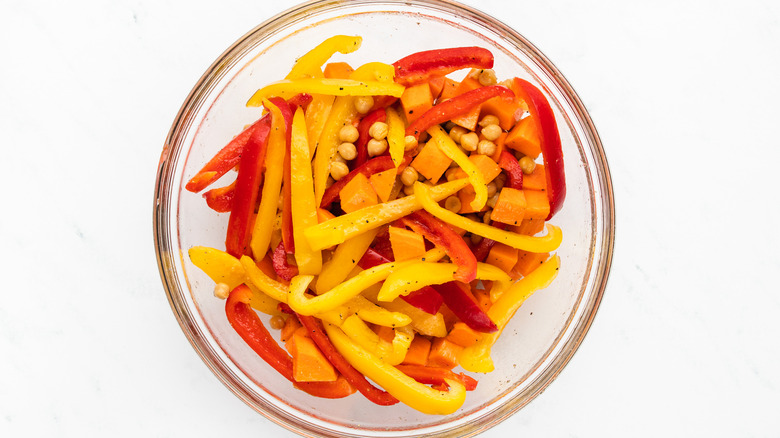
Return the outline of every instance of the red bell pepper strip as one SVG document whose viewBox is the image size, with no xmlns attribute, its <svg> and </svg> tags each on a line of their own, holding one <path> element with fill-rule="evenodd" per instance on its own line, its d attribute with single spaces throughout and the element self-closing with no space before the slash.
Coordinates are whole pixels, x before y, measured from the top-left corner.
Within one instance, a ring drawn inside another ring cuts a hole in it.
<svg viewBox="0 0 780 438">
<path fill-rule="evenodd" d="M 441 295 L 448 308 L 463 322 L 472 329 L 479 332 L 488 333 L 499 331 L 496 325 L 476 302 L 471 293 L 467 284 L 453 281 L 439 285 L 433 285 L 434 289 Z"/>
<path fill-rule="evenodd" d="M 436 385 L 442 384 L 446 384 L 444 379 L 457 380 L 461 382 L 465 387 L 467 391 L 472 391 L 476 389 L 478 381 L 473 378 L 463 373 L 455 373 L 449 369 L 445 368 L 411 364 L 401 364 L 396 366 L 398 370 L 411 377 L 420 383 Z"/>
<path fill-rule="evenodd" d="M 228 185 L 228 186 L 212 189 L 204 193 L 203 196 L 208 206 L 217 212 L 224 213 L 232 211 L 233 200 L 235 193 L 235 188 L 236 182 L 234 182 Z"/>
<path fill-rule="evenodd" d="M 286 351 L 277 344 L 254 311 L 250 308 L 249 303 L 252 292 L 246 285 L 242 284 L 231 291 L 227 299 L 225 309 L 228 321 L 241 338 L 265 361 L 284 377 L 294 383 L 295 387 L 315 396 L 327 398 L 342 398 L 354 393 L 355 389 L 342 379 L 334 382 L 295 382 L 293 375 L 293 367 L 291 358 Z"/>
<path fill-rule="evenodd" d="M 358 128 L 359 138 L 355 144 L 357 152 L 355 167 L 360 166 L 368 161 L 367 143 L 370 139 L 369 130 L 372 125 L 377 122 L 385 122 L 386 118 L 386 111 L 383 107 L 369 113 L 359 121 Z"/>
<path fill-rule="evenodd" d="M 489 69 L 493 67 L 494 59 L 493 55 L 489 50 L 479 47 L 459 47 L 455 48 L 440 49 L 418 52 L 405 57 L 393 63 L 396 72 L 395 81 L 403 85 L 408 86 L 424 82 L 435 76 L 443 76 L 460 69 L 467 68 L 476 68 Z"/>
<path fill-rule="evenodd" d="M 473 250 L 474 255 L 478 262 L 484 262 L 493 246 L 495 245 L 495 241 L 487 238 L 483 238 L 479 243 Z M 496 228 L 503 230 L 506 226 L 505 224 L 498 222 L 491 222 L 491 225 Z"/>
<path fill-rule="evenodd" d="M 397 399 L 385 391 L 374 386 L 338 352 L 331 342 L 324 330 L 319 320 L 311 316 L 296 314 L 300 322 L 307 330 L 309 335 L 323 354 L 328 360 L 347 380 L 354 387 L 369 400 L 377 405 L 388 406 L 398 403 Z"/>
<path fill-rule="evenodd" d="M 414 231 L 444 250 L 451 260 L 457 267 L 454 278 L 467 284 L 476 278 L 477 265 L 477 261 L 473 253 L 462 237 L 455 232 L 449 225 L 436 218 L 426 211 L 422 210 L 413 213 L 401 219 L 402 223 Z"/>
<path fill-rule="evenodd" d="M 287 260 L 287 253 L 285 249 L 284 243 L 282 240 L 274 251 L 272 257 L 272 266 L 278 277 L 288 282 L 299 273 L 296 266 L 290 266 Z"/>
<path fill-rule="evenodd" d="M 270 115 L 266 115 L 247 128 L 234 138 L 224 147 L 194 176 L 190 180 L 185 187 L 188 191 L 196 193 L 204 189 L 217 180 L 240 163 L 241 159 L 241 155 L 246 144 L 261 124 L 269 123 L 270 119 Z M 306 106 L 312 99 L 311 95 L 305 94 L 298 94 L 290 99 L 288 102 L 291 106 Z"/>
<path fill-rule="evenodd" d="M 409 304 L 429 314 L 434 315 L 438 312 L 443 302 L 442 298 L 431 286 L 426 286 L 405 296 L 400 297 Z M 362 269 L 369 269 L 375 266 L 393 261 L 392 258 L 388 258 L 384 256 L 379 252 L 374 249 L 369 248 L 364 254 L 358 264 Z"/>
<path fill-rule="evenodd" d="M 266 121 L 258 126 L 245 146 L 241 155 L 241 161 L 237 178 L 233 203 L 228 223 L 226 241 L 226 252 L 238 258 L 251 252 L 249 245 L 256 203 L 259 190 L 268 137 L 271 127 L 271 117 L 260 119 Z"/>
<path fill-rule="evenodd" d="M 498 165 L 507 172 L 508 178 L 508 187 L 519 190 L 523 189 L 523 171 L 517 159 L 508 151 L 504 150 L 500 155 Z"/>
<path fill-rule="evenodd" d="M 545 173 L 547 184 L 547 193 L 550 206 L 550 212 L 546 220 L 550 219 L 561 208 L 565 198 L 566 192 L 564 165 L 560 138 L 556 120 L 552 109 L 547 100 L 540 90 L 530 83 L 520 78 L 514 78 L 514 84 L 519 98 L 527 103 L 530 115 L 535 123 L 540 136 L 540 146 L 545 167 Z"/>
</svg>

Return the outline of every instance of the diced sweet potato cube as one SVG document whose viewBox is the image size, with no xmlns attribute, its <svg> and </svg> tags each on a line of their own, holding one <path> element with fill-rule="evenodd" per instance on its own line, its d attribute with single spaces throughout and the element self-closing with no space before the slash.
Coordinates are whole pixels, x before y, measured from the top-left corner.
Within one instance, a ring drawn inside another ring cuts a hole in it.
<svg viewBox="0 0 780 438">
<path fill-rule="evenodd" d="M 451 121 L 457 125 L 462 127 L 471 131 L 475 130 L 478 122 L 481 109 L 481 105 L 475 106 L 468 112 L 460 116 L 451 119 Z"/>
<path fill-rule="evenodd" d="M 519 253 L 518 261 L 513 269 L 513 272 L 526 276 L 532 272 L 537 268 L 545 261 L 549 258 L 549 253 L 533 253 L 520 250 Z"/>
<path fill-rule="evenodd" d="M 422 236 L 404 228 L 390 226 L 388 230 L 391 246 L 395 260 L 400 261 L 421 257 L 425 254 L 425 244 Z"/>
<path fill-rule="evenodd" d="M 362 174 L 358 174 L 347 183 L 342 189 L 339 194 L 341 202 L 341 209 L 348 213 L 358 210 L 365 207 L 377 204 L 377 196 L 367 177 Z"/>
<path fill-rule="evenodd" d="M 432 97 L 435 101 L 441 94 L 447 79 L 445 76 L 438 76 L 429 80 L 428 83 Z"/>
<path fill-rule="evenodd" d="M 478 154 L 469 156 L 469 160 L 475 165 L 482 175 L 486 184 L 489 183 L 501 173 L 501 169 L 496 162 L 489 156 Z M 456 179 L 462 178 L 466 178 L 467 176 L 466 172 L 459 168 L 453 173 Z"/>
<path fill-rule="evenodd" d="M 518 250 L 502 243 L 496 243 L 490 251 L 486 260 L 487 263 L 497 267 L 507 273 L 510 273 L 516 264 L 518 259 Z"/>
<path fill-rule="evenodd" d="M 412 162 L 411 166 L 426 178 L 435 183 L 444 173 L 449 167 L 452 160 L 441 151 L 434 141 L 429 141 L 425 145 Z"/>
<path fill-rule="evenodd" d="M 534 218 L 546 219 L 549 214 L 550 209 L 548 197 L 546 192 L 535 190 L 531 190 L 523 189 L 527 203 L 525 218 L 535 219 Z"/>
<path fill-rule="evenodd" d="M 425 112 L 433 106 L 433 98 L 430 87 L 428 83 L 423 83 L 412 86 L 405 89 L 400 99 L 407 121 L 411 123 L 418 118 Z"/>
<path fill-rule="evenodd" d="M 435 338 L 432 343 L 430 352 L 428 358 L 428 366 L 437 366 L 449 369 L 453 368 L 458 364 L 457 355 L 464 348 L 444 338 Z"/>
<path fill-rule="evenodd" d="M 498 199 L 490 216 L 492 220 L 509 225 L 519 225 L 526 214 L 527 207 L 527 203 L 525 191 L 513 189 L 509 187 L 504 187 L 500 192 Z"/>
<path fill-rule="evenodd" d="M 495 97 L 485 101 L 482 105 L 481 118 L 487 115 L 495 115 L 499 120 L 499 126 L 505 130 L 509 130 L 513 127 L 523 114 L 524 110 L 516 98 L 509 102 L 500 97 Z"/>
<path fill-rule="evenodd" d="M 482 334 L 475 331 L 462 322 L 458 322 L 454 324 L 452 329 L 445 339 L 453 343 L 462 347 L 468 347 L 474 344 L 482 338 Z"/>
<path fill-rule="evenodd" d="M 524 218 L 519 225 L 514 227 L 513 231 L 520 234 L 527 235 L 534 235 L 544 230 L 545 221 L 544 218 Z"/>
<path fill-rule="evenodd" d="M 387 202 L 391 193 L 396 180 L 396 168 L 392 168 L 387 170 L 373 174 L 369 177 L 369 181 L 374 190 L 382 202 Z"/>
<path fill-rule="evenodd" d="M 412 341 L 404 359 L 402 363 L 405 364 L 421 365 L 423 366 L 427 365 L 428 358 L 431 347 L 431 341 L 428 339 L 420 335 L 416 335 Z"/>
<path fill-rule="evenodd" d="M 487 312 L 492 304 L 490 300 L 489 292 L 481 289 L 473 290 L 473 294 L 478 304 L 483 311 Z"/>
<path fill-rule="evenodd" d="M 316 382 L 335 381 L 337 378 L 337 374 L 331 363 L 327 360 L 311 338 L 309 337 L 305 328 L 296 331 L 293 335 L 292 340 L 288 347 L 293 360 L 293 377 L 298 382 Z"/>
<path fill-rule="evenodd" d="M 538 157 L 541 152 L 540 140 L 535 123 L 530 116 L 519 121 L 512 129 L 509 133 L 505 141 L 505 145 L 526 155 L 534 159 Z"/>
<path fill-rule="evenodd" d="M 326 78 L 349 79 L 351 74 L 354 70 L 348 63 L 344 62 L 331 62 L 326 65 L 323 73 Z"/>
<path fill-rule="evenodd" d="M 523 188 L 526 189 L 545 191 L 546 189 L 546 183 L 545 168 L 543 164 L 536 164 L 534 171 L 530 174 L 523 176 Z"/>
</svg>

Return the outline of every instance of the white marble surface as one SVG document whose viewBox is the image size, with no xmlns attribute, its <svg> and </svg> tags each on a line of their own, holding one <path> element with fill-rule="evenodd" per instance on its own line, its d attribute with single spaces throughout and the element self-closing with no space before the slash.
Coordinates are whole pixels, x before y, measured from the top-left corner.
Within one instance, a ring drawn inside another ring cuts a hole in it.
<svg viewBox="0 0 780 438">
<path fill-rule="evenodd" d="M 775 279 L 780 267 L 780 186 L 778 182 L 780 99 L 780 3 L 770 0 L 659 2 L 588 1 L 517 2 L 469 0 L 472 4 L 512 25 L 532 41 L 564 72 L 591 112 L 602 137 L 612 170 L 617 208 L 617 240 L 610 284 L 590 334 L 559 378 L 529 406 L 483 436 L 621 437 L 690 436 L 777 436 L 780 426 L 780 287 Z M 296 3 L 290 0 L 205 2 L 131 0 L 62 2 L 5 0 L 0 7 L 0 180 L 4 189 L 0 231 L 0 270 L 3 280 L 0 314 L 0 436 L 174 436 L 287 437 L 292 435 L 246 407 L 211 374 L 181 333 L 166 300 L 155 263 L 151 223 L 153 185 L 159 153 L 170 123 L 193 84 L 216 56 L 253 26 Z"/>
</svg>

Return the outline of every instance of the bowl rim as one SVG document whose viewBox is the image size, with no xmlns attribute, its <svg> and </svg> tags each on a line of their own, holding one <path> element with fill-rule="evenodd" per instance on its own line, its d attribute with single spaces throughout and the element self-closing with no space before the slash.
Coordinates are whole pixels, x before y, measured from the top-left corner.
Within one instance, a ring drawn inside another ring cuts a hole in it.
<svg viewBox="0 0 780 438">
<path fill-rule="evenodd" d="M 278 30 L 289 25 L 291 20 L 300 19 L 303 14 L 318 13 L 339 8 L 344 2 L 336 0 L 309 0 L 279 13 L 256 26 L 231 44 L 206 70 L 189 93 L 174 119 L 161 152 L 155 186 L 153 217 L 154 244 L 159 271 L 169 304 L 183 332 L 201 359 L 221 382 L 245 403 L 271 421 L 292 432 L 305 436 L 346 436 L 340 432 L 322 429 L 316 425 L 303 422 L 270 404 L 257 405 L 251 396 L 250 390 L 232 370 L 222 364 L 212 346 L 202 334 L 202 328 L 195 324 L 193 314 L 180 295 L 183 292 L 167 273 L 174 272 L 174 255 L 168 248 L 169 210 L 174 203 L 162 193 L 174 174 L 168 171 L 183 150 L 170 148 L 179 143 L 187 128 L 188 115 L 198 110 L 203 97 L 210 94 L 216 81 L 215 72 L 228 71 L 231 64 L 253 41 L 272 37 Z M 574 335 L 567 339 L 555 361 L 548 366 L 529 388 L 529 394 L 522 403 L 508 403 L 484 414 L 474 422 L 435 433 L 429 436 L 457 434 L 461 436 L 474 436 L 502 422 L 532 401 L 552 383 L 569 362 L 582 343 L 599 309 L 612 265 L 615 235 L 615 211 L 612 181 L 603 145 L 589 113 L 573 88 L 553 63 L 534 45 L 514 29 L 497 19 L 470 6 L 448 0 L 351 0 L 348 6 L 401 4 L 409 7 L 418 6 L 449 13 L 456 11 L 468 19 L 498 30 L 514 44 L 520 44 L 528 49 L 529 54 L 540 67 L 553 77 L 574 110 L 593 153 L 594 161 L 587 163 L 595 168 L 593 173 L 599 177 L 598 186 L 603 189 L 602 199 L 604 203 L 601 213 L 601 228 L 594 233 L 605 232 L 601 239 L 601 247 L 594 250 L 600 257 L 593 281 L 595 287 L 587 303 L 579 303 L 576 308 L 591 308 L 586 317 L 577 319 L 574 326 L 564 330 L 573 330 Z"/>
</svg>

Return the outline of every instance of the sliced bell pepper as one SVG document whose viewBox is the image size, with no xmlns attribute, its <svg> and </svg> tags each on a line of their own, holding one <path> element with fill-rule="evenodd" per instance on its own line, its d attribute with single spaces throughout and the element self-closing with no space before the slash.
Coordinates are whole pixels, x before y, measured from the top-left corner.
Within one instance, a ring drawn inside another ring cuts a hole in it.
<svg viewBox="0 0 780 438">
<path fill-rule="evenodd" d="M 478 47 L 458 47 L 417 52 L 398 60 L 393 64 L 396 70 L 396 81 L 406 86 L 424 82 L 436 76 L 444 76 L 454 71 L 465 68 L 476 68 L 489 69 L 493 67 L 494 57 L 489 50 Z"/>
<path fill-rule="evenodd" d="M 460 282 L 447 282 L 433 287 L 442 297 L 448 308 L 464 323 L 470 328 L 478 332 L 487 333 L 491 333 L 497 331 L 497 326 L 479 306 L 472 296 L 468 285 Z"/>
<path fill-rule="evenodd" d="M 373 324 L 388 327 L 401 327 L 411 323 L 411 318 L 403 313 L 399 312 L 392 312 L 371 302 L 361 295 L 358 295 L 344 304 L 329 311 L 317 314 L 316 316 L 321 319 L 337 325 L 341 325 L 347 317 L 357 315 L 360 319 Z"/>
<path fill-rule="evenodd" d="M 239 260 L 235 257 L 227 253 L 214 248 L 202 246 L 196 246 L 188 249 L 188 254 L 193 264 L 202 270 L 216 283 L 225 283 L 231 290 L 246 281 L 246 273 Z"/>
<path fill-rule="evenodd" d="M 318 223 L 311 169 L 311 162 L 305 121 L 303 111 L 299 108 L 294 114 L 291 130 L 291 148 L 290 159 L 292 172 L 291 179 L 291 206 L 294 240 L 296 242 L 295 257 L 299 272 L 303 274 L 319 274 L 322 268 L 322 256 L 320 251 L 312 250 L 303 235 L 303 230 Z"/>
<path fill-rule="evenodd" d="M 242 267 L 243 267 L 250 282 L 261 291 L 270 297 L 280 302 L 287 303 L 288 287 L 284 284 L 279 282 L 271 278 L 268 274 L 258 267 L 253 259 L 248 256 L 242 256 L 240 260 Z"/>
<path fill-rule="evenodd" d="M 559 256 L 554 255 L 526 277 L 519 280 L 503 293 L 490 308 L 487 313 L 490 318 L 498 326 L 498 331 L 485 335 L 473 345 L 463 349 L 458 355 L 458 361 L 463 368 L 468 371 L 485 373 L 493 371 L 494 367 L 490 354 L 492 346 L 498 339 L 512 317 L 525 301 L 536 291 L 547 287 L 554 280 L 557 275 L 560 264 Z"/>
<path fill-rule="evenodd" d="M 261 106 L 263 99 L 273 96 L 287 98 L 299 93 L 314 94 L 323 94 L 339 96 L 364 96 L 385 95 L 400 97 L 405 89 L 402 85 L 390 82 L 384 82 L 365 80 L 325 78 L 306 78 L 294 80 L 283 80 L 272 83 L 256 91 L 246 104 L 249 107 Z"/>
<path fill-rule="evenodd" d="M 484 262 L 496 242 L 493 240 L 487 238 L 483 238 L 479 243 L 473 250 L 474 256 L 478 262 Z M 501 230 L 504 230 L 506 226 L 505 224 L 497 222 L 491 222 L 490 225 Z"/>
<path fill-rule="evenodd" d="M 473 108 L 478 105 L 489 99 L 499 96 L 507 100 L 514 99 L 514 93 L 509 89 L 503 86 L 498 85 L 482 87 L 472 90 L 437 104 L 427 111 L 407 127 L 406 131 L 406 135 L 411 135 L 419 139 L 420 135 L 434 125 L 438 125 L 458 116 L 468 113 Z"/>
<path fill-rule="evenodd" d="M 324 293 L 331 289 L 343 281 L 355 267 L 371 244 L 378 231 L 378 228 L 356 236 L 339 245 L 334 252 L 332 257 L 323 267 L 316 284 L 315 289 L 318 294 Z"/>
<path fill-rule="evenodd" d="M 384 339 L 372 330 L 362 319 L 354 315 L 352 315 L 345 319 L 343 323 L 340 327 L 347 335 L 361 347 L 370 352 L 386 363 L 392 365 L 397 365 L 401 363 L 405 357 L 414 336 L 414 333 L 411 327 L 398 327 L 393 330 L 393 339 L 390 341 Z"/>
<path fill-rule="evenodd" d="M 450 226 L 423 210 L 414 212 L 407 216 L 401 219 L 402 223 L 431 242 L 445 251 L 452 261 L 458 268 L 454 277 L 456 280 L 468 283 L 474 280 L 476 276 L 477 266 L 477 260 L 472 252 L 462 237 L 455 232 Z"/>
<path fill-rule="evenodd" d="M 460 381 L 447 378 L 443 379 L 450 389 L 446 392 L 438 391 L 416 381 L 393 366 L 386 364 L 366 350 L 354 344 L 340 328 L 330 324 L 325 324 L 326 333 L 334 346 L 350 364 L 367 377 L 372 380 L 400 401 L 409 406 L 423 413 L 434 415 L 447 415 L 455 412 L 462 406 L 465 400 L 466 391 L 464 386 Z"/>
<path fill-rule="evenodd" d="M 355 389 L 350 385 L 345 385 L 343 381 L 310 383 L 306 382 L 295 382 L 293 375 L 293 369 L 292 360 L 285 350 L 278 345 L 255 312 L 250 308 L 249 304 L 252 294 L 251 290 L 246 285 L 241 285 L 232 290 L 227 300 L 225 308 L 228 321 L 241 338 L 265 361 L 285 378 L 294 383 L 294 386 L 312 395 L 327 398 L 342 398 L 354 393 Z"/>
<path fill-rule="evenodd" d="M 508 180 L 507 186 L 514 189 L 521 190 L 523 187 L 523 171 L 517 159 L 508 151 L 504 150 L 499 157 L 498 165 L 505 171 L 507 172 Z"/>
<path fill-rule="evenodd" d="M 350 383 L 354 387 L 369 400 L 379 405 L 386 406 L 396 404 L 398 400 L 387 392 L 375 387 L 368 382 L 363 374 L 352 366 L 338 351 L 331 342 L 324 330 L 321 323 L 314 317 L 304 315 L 296 314 L 300 322 L 307 330 L 310 336 L 328 360 Z"/>
<path fill-rule="evenodd" d="M 277 276 L 282 279 L 289 282 L 294 277 L 300 273 L 297 266 L 290 266 L 287 260 L 287 253 L 283 241 L 281 241 L 273 252 L 272 261 L 273 268 Z"/>
<path fill-rule="evenodd" d="M 247 143 L 241 155 L 241 162 L 236 182 L 236 186 L 233 204 L 228 222 L 226 239 L 225 243 L 227 252 L 235 257 L 239 257 L 249 252 L 253 216 L 259 190 L 261 176 L 269 138 L 269 132 L 273 129 L 270 123 L 262 123 Z M 259 258 L 265 254 L 256 254 Z"/>
<path fill-rule="evenodd" d="M 547 194 L 550 206 L 550 212 L 546 219 L 548 220 L 561 209 L 566 193 L 565 175 L 563 157 L 559 132 L 554 114 L 547 100 L 540 90 L 527 81 L 519 78 L 514 78 L 514 88 L 517 92 L 519 98 L 527 103 L 529 113 L 536 125 L 540 138 L 540 145 L 543 157 L 547 186 Z"/>
<path fill-rule="evenodd" d="M 204 193 L 203 196 L 208 206 L 217 212 L 224 213 L 232 211 L 233 200 L 235 193 L 235 187 L 236 183 L 235 181 L 228 185 L 228 186 L 212 189 Z"/>
<path fill-rule="evenodd" d="M 483 174 L 473 161 L 459 148 L 448 134 L 444 130 L 441 126 L 435 125 L 427 130 L 438 147 L 447 157 L 456 162 L 461 169 L 465 172 L 475 192 L 475 196 L 470 205 L 474 211 L 481 211 L 488 199 L 487 192 L 487 186 Z"/>
<path fill-rule="evenodd" d="M 388 128 L 387 138 L 389 154 L 396 168 L 400 166 L 404 156 L 405 141 L 404 122 L 396 110 L 389 106 L 386 110 L 386 116 Z"/>
<path fill-rule="evenodd" d="M 318 142 L 319 143 L 321 134 L 328 119 L 335 100 L 335 96 L 323 95 L 317 94 L 312 97 L 312 100 L 307 109 L 305 115 L 308 133 L 310 156 L 314 156 Z"/>
<path fill-rule="evenodd" d="M 547 234 L 543 236 L 527 236 L 498 229 L 489 225 L 471 220 L 445 209 L 437 204 L 438 199 L 432 195 L 433 191 L 421 183 L 415 183 L 415 195 L 421 203 L 424 209 L 436 217 L 449 224 L 486 238 L 502 243 L 512 247 L 530 252 L 536 252 L 540 253 L 553 251 L 560 246 L 562 239 L 561 228 L 547 223 Z M 311 236 L 307 232 L 306 237 L 311 240 Z"/>
<path fill-rule="evenodd" d="M 273 231 L 273 224 L 275 220 L 283 177 L 284 163 L 286 152 L 286 123 L 280 105 L 282 101 L 278 98 L 271 98 L 266 107 L 272 115 L 272 124 L 268 142 L 268 150 L 265 162 L 265 176 L 262 188 L 262 196 L 255 221 L 250 244 L 253 253 L 256 258 L 262 258 L 269 248 Z"/>
<path fill-rule="evenodd" d="M 325 190 L 320 203 L 320 208 L 329 208 L 331 204 L 339 198 L 339 194 L 346 184 L 359 174 L 369 177 L 374 174 L 393 168 L 393 160 L 388 156 L 379 156 L 368 161 L 357 167 L 345 176 Z"/>
<path fill-rule="evenodd" d="M 353 36 L 337 35 L 327 39 L 305 54 L 297 59 L 292 69 L 285 79 L 293 80 L 308 77 L 316 78 L 322 76 L 322 66 L 336 53 L 349 54 L 359 49 L 362 43 L 362 37 L 358 36 Z"/>
<path fill-rule="evenodd" d="M 286 250 L 288 254 L 294 254 L 295 250 L 295 242 L 293 232 L 293 221 L 291 183 L 291 137 L 292 131 L 293 113 L 291 109 L 288 105 L 283 105 L 278 107 L 284 119 L 285 125 L 285 153 L 283 165 L 283 173 L 282 196 L 283 203 L 282 208 L 282 237 Z"/>
<path fill-rule="evenodd" d="M 348 96 L 340 96 L 335 99 L 327 120 L 324 126 L 318 142 L 314 157 L 313 166 L 313 176 L 316 202 L 320 203 L 326 190 L 326 185 L 330 172 L 330 166 L 339 145 L 339 133 L 342 128 L 351 122 L 357 113 L 354 107 L 353 98 Z"/>
<path fill-rule="evenodd" d="M 372 125 L 377 122 L 386 122 L 386 113 L 385 108 L 379 108 L 371 112 L 361 119 L 357 127 L 359 135 L 357 142 L 355 144 L 357 152 L 355 165 L 359 167 L 368 160 L 367 144 L 371 137 L 369 133 L 369 130 Z"/>
<path fill-rule="evenodd" d="M 387 224 L 422 208 L 422 205 L 414 194 L 400 199 L 364 208 L 329 220 L 308 228 L 303 232 L 314 250 L 324 249 L 341 243 L 346 240 L 371 229 Z M 437 202 L 457 192 L 468 184 L 468 180 L 464 178 L 438 185 L 430 189 L 430 197 Z"/>
<path fill-rule="evenodd" d="M 457 380 L 461 382 L 467 391 L 472 391 L 476 389 L 478 381 L 473 378 L 463 373 L 456 374 L 451 370 L 446 368 L 409 364 L 396 365 L 397 369 L 421 383 L 436 385 L 444 383 L 446 379 Z"/>
</svg>

